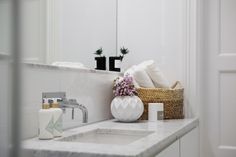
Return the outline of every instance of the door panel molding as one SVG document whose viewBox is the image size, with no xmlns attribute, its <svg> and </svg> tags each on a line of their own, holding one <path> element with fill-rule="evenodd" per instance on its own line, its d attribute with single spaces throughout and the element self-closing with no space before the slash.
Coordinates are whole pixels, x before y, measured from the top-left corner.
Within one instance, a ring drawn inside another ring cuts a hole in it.
<svg viewBox="0 0 236 157">
<path fill-rule="evenodd" d="M 218 0 L 214 1 L 210 0 L 204 0 L 204 14 L 203 21 L 205 22 L 203 28 L 205 32 L 202 36 L 205 40 L 202 57 L 205 57 L 205 67 L 202 73 L 204 78 L 201 83 L 205 85 L 202 89 L 204 93 L 203 98 L 204 105 L 201 109 L 201 115 L 203 116 L 201 132 L 202 132 L 201 139 L 202 148 L 201 153 L 202 157 L 236 157 L 236 141 L 235 133 L 236 129 L 236 125 L 231 124 L 236 117 L 236 114 L 234 113 L 236 101 L 236 95 L 234 96 L 236 92 L 236 47 L 230 43 L 227 41 L 236 42 L 236 37 L 231 37 L 230 31 L 236 31 L 234 27 L 229 27 L 231 30 L 225 30 L 230 24 L 230 19 L 224 19 L 228 18 L 225 13 L 227 8 L 222 8 L 222 4 L 228 3 L 226 5 L 232 4 L 236 6 L 235 0 Z M 236 14 L 232 14 L 231 16 L 236 16 Z M 229 12 L 230 15 L 233 12 Z"/>
</svg>

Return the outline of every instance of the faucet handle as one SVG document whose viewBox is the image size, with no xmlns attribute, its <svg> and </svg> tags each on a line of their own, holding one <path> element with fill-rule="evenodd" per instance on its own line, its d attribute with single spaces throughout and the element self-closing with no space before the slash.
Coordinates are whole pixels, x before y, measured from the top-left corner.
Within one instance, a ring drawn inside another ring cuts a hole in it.
<svg viewBox="0 0 236 157">
<path fill-rule="evenodd" d="M 80 107 L 85 108 L 85 106 L 83 104 L 79 104 Z"/>
<path fill-rule="evenodd" d="M 43 92 L 42 95 L 43 100 L 45 98 L 50 98 L 50 99 L 54 98 L 58 98 L 62 99 L 66 98 L 66 93 L 64 92 Z"/>
<path fill-rule="evenodd" d="M 69 102 L 75 102 L 73 103 L 77 102 L 76 99 L 69 99 Z"/>
</svg>

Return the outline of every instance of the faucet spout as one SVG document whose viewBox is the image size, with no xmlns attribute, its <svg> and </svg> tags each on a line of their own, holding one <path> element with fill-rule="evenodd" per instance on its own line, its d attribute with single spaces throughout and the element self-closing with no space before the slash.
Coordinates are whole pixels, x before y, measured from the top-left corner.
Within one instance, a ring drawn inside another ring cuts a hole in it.
<svg viewBox="0 0 236 157">
<path fill-rule="evenodd" d="M 83 118 L 83 123 L 88 123 L 88 112 L 87 108 L 83 105 L 80 104 L 78 107 L 82 112 Z"/>
<path fill-rule="evenodd" d="M 46 98 L 50 99 L 55 98 L 59 104 L 59 106 L 63 111 L 65 114 L 66 108 L 71 108 L 72 110 L 72 119 L 74 119 L 74 110 L 77 108 L 81 110 L 82 112 L 83 123 L 88 123 L 88 112 L 87 108 L 83 105 L 78 103 L 76 100 L 77 99 L 67 99 L 66 97 L 66 93 L 64 92 L 49 92 L 45 93 L 42 93 L 42 100 L 44 100 Z"/>
<path fill-rule="evenodd" d="M 64 99 L 61 99 L 63 100 L 59 103 L 61 108 L 63 108 L 65 111 L 65 108 L 72 108 L 72 119 L 74 119 L 74 109 L 77 108 L 81 110 L 82 112 L 83 123 L 88 123 L 88 111 L 86 107 L 84 105 L 77 103 L 76 99 L 71 99 L 67 100 L 65 97 Z"/>
</svg>

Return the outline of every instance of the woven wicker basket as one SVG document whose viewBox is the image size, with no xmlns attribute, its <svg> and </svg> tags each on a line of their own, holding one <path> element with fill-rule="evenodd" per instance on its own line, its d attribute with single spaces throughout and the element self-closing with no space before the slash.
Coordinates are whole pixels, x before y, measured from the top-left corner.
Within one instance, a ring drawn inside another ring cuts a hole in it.
<svg viewBox="0 0 236 157">
<path fill-rule="evenodd" d="M 181 85 L 180 82 L 177 81 L 171 88 L 172 89 L 156 88 L 139 88 L 137 89 L 138 93 L 138 95 L 143 102 L 144 104 L 144 112 L 140 119 L 143 120 L 147 120 L 148 118 L 148 103 L 163 103 L 164 105 L 164 119 L 183 119 L 184 117 L 183 105 L 184 99 L 184 89 Z"/>
</svg>

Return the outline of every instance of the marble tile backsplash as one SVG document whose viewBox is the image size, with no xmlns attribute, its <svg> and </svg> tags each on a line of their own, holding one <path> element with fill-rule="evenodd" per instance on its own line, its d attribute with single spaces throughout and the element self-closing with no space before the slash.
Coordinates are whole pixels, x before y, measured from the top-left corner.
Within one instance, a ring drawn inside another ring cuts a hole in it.
<svg viewBox="0 0 236 157">
<path fill-rule="evenodd" d="M 89 114 L 88 119 L 89 122 L 94 122 L 108 119 L 112 117 L 110 111 L 110 103 L 113 97 L 112 92 L 112 85 L 113 81 L 120 73 L 99 72 L 93 71 L 80 70 L 60 68 L 50 68 L 50 66 L 39 65 L 35 66 L 29 65 L 25 65 L 23 69 L 23 88 L 22 95 L 23 99 L 22 118 L 22 136 L 24 139 L 33 137 L 38 135 L 38 111 L 41 107 L 42 92 L 55 92 L 62 91 L 66 92 L 68 98 L 75 98 L 80 103 L 84 104 L 88 109 Z M 79 126 L 82 122 L 82 114 L 80 110 L 76 109 L 75 112 L 75 118 L 73 121 L 71 118 L 71 109 L 67 109 L 63 117 L 63 125 L 64 129 Z"/>
</svg>

